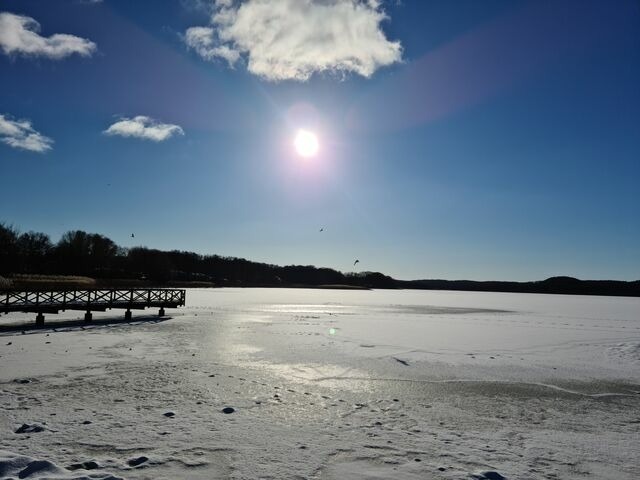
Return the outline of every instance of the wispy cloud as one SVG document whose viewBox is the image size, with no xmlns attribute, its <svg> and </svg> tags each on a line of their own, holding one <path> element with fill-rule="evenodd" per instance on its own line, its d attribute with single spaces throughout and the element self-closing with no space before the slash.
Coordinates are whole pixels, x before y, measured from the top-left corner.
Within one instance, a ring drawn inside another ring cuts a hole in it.
<svg viewBox="0 0 640 480">
<path fill-rule="evenodd" d="M 26 120 L 13 120 L 7 116 L 0 114 L 0 141 L 12 147 L 40 153 L 44 152 L 52 148 L 53 140 L 41 134 L 34 129 L 30 121 Z"/>
<path fill-rule="evenodd" d="M 188 10 L 192 11 L 205 12 L 209 13 L 213 10 L 214 4 L 211 0 L 179 0 L 182 7 Z"/>
<path fill-rule="evenodd" d="M 193 49 L 203 58 L 207 60 L 212 60 L 218 57 L 226 60 L 231 67 L 240 59 L 240 52 L 225 44 L 216 44 L 214 29 L 209 27 L 191 27 L 185 33 L 185 41 L 189 47 Z"/>
<path fill-rule="evenodd" d="M 61 59 L 76 53 L 82 56 L 91 56 L 96 49 L 96 44 L 89 40 L 77 36 L 66 34 L 56 34 L 46 37 L 40 35 L 40 24 L 33 18 L 6 12 L 0 12 L 0 47 L 6 55 L 18 55 L 44 57 L 52 59 Z"/>
<path fill-rule="evenodd" d="M 388 18 L 378 0 L 216 0 L 209 26 L 190 27 L 185 33 L 184 42 L 205 60 L 223 59 L 233 66 L 241 59 L 245 60 L 250 73 L 271 81 L 290 80 L 306 81 L 317 72 L 355 73 L 369 78 L 379 67 L 390 65 L 401 60 L 402 48 L 399 41 L 389 41 L 381 28 L 381 23 Z"/>
<path fill-rule="evenodd" d="M 144 139 L 158 142 L 166 140 L 175 135 L 184 135 L 184 131 L 180 126 L 172 124 L 161 123 L 147 116 L 138 116 L 131 118 L 122 118 L 107 129 L 103 133 L 107 135 L 115 135 L 125 137 L 131 137 Z"/>
</svg>

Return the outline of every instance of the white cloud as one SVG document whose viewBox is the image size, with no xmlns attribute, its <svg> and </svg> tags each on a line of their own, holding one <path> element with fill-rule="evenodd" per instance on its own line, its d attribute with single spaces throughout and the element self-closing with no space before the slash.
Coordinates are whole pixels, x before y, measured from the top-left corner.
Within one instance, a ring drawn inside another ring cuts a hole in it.
<svg viewBox="0 0 640 480">
<path fill-rule="evenodd" d="M 271 81 L 290 80 L 306 81 L 317 72 L 346 73 L 352 72 L 369 78 L 378 68 L 392 64 L 401 60 L 402 48 L 399 41 L 388 41 L 380 25 L 387 17 L 377 0 L 216 0 L 209 27 L 190 27 L 185 33 L 184 39 L 186 44 L 206 60 L 222 58 L 232 65 L 242 58 L 250 72 Z"/>
<path fill-rule="evenodd" d="M 106 130 L 103 133 L 107 135 L 115 135 L 125 137 L 132 137 L 150 140 L 158 142 L 166 140 L 175 135 L 185 135 L 183 130 L 179 125 L 161 123 L 147 116 L 137 116 L 133 118 L 123 118 L 113 124 Z"/>
<path fill-rule="evenodd" d="M 52 148 L 53 140 L 37 132 L 32 126 L 30 121 L 26 120 L 13 120 L 6 116 L 0 114 L 0 141 L 12 147 L 42 153 Z"/>
<path fill-rule="evenodd" d="M 96 49 L 96 43 L 77 36 L 66 34 L 55 34 L 45 38 L 39 34 L 40 24 L 31 17 L 4 12 L 0 12 L 0 47 L 6 55 L 40 56 L 52 59 L 61 59 L 76 53 L 82 56 L 90 56 Z"/>
<path fill-rule="evenodd" d="M 240 58 L 240 53 L 226 45 L 216 45 L 213 28 L 207 27 L 190 27 L 185 34 L 185 40 L 189 46 L 195 50 L 200 56 L 208 60 L 218 57 L 225 59 L 232 67 Z"/>
</svg>

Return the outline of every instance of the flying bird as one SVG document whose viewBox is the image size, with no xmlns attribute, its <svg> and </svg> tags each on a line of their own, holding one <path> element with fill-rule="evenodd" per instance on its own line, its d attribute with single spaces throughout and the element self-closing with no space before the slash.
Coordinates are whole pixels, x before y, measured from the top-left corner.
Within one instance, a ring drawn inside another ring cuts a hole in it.
<svg viewBox="0 0 640 480">
<path fill-rule="evenodd" d="M 357 265 L 356 264 L 360 262 L 357 258 L 354 262 L 353 266 Z"/>
<path fill-rule="evenodd" d="M 320 228 L 319 232 L 323 232 L 324 230 L 323 226 L 322 228 Z"/>
<path fill-rule="evenodd" d="M 136 237 L 135 236 L 132 232 L 131 237 L 132 238 Z"/>
</svg>

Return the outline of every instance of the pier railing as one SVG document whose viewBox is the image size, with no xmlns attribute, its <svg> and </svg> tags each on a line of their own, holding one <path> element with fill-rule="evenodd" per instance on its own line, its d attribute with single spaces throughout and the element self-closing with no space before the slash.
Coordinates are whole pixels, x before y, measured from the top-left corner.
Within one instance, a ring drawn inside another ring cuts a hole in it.
<svg viewBox="0 0 640 480">
<path fill-rule="evenodd" d="M 10 291 L 0 292 L 0 313 L 19 312 L 38 312 L 37 323 L 44 323 L 43 313 L 56 313 L 67 310 L 83 310 L 87 312 L 84 319 L 91 320 L 91 311 L 103 311 L 114 308 L 122 308 L 127 309 L 126 317 L 131 318 L 131 309 L 144 309 L 148 307 L 160 307 L 160 315 L 164 315 L 164 308 L 174 308 L 185 305 L 186 290 L 182 289 L 76 289 L 72 290 L 30 291 Z"/>
</svg>

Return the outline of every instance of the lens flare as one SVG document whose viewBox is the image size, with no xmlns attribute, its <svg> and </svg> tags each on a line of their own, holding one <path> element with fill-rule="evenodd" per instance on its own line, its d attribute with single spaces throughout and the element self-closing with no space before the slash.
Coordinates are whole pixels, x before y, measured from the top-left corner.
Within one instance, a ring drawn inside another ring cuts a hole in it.
<svg viewBox="0 0 640 480">
<path fill-rule="evenodd" d="M 294 146 L 297 153 L 301 156 L 307 158 L 315 156 L 318 152 L 319 148 L 319 143 L 316 134 L 307 130 L 299 129 L 294 140 Z"/>
</svg>

